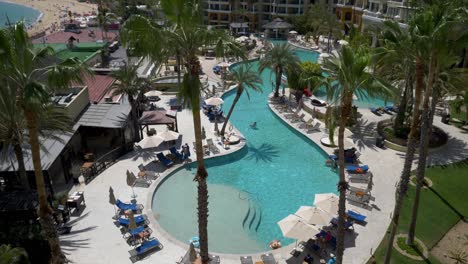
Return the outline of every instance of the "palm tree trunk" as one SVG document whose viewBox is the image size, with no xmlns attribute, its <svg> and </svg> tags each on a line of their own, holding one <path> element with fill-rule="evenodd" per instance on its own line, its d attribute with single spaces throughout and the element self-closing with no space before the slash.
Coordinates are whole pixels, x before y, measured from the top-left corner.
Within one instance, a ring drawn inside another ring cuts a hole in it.
<svg viewBox="0 0 468 264">
<path fill-rule="evenodd" d="M 176 55 L 177 72 L 178 87 L 179 85 L 180 87 L 181 81 L 181 58 L 179 52 L 177 52 Z"/>
<path fill-rule="evenodd" d="M 345 178 L 345 171 L 344 148 L 344 134 L 348 117 L 350 115 L 352 102 L 352 93 L 346 92 L 344 93 L 349 93 L 343 98 L 341 111 L 340 124 L 338 132 L 338 145 L 339 151 L 338 155 L 339 173 L 339 179 L 338 188 L 339 194 L 338 217 L 337 246 L 336 251 L 337 264 L 343 263 L 344 245 L 345 228 L 346 208 L 346 192 L 348 188 L 348 184 Z"/>
<path fill-rule="evenodd" d="M 398 109 L 397 115 L 396 115 L 393 128 L 394 132 L 396 132 L 402 128 L 404 124 L 406 112 L 408 98 L 408 94 L 411 90 L 412 93 L 412 81 L 411 74 L 407 72 L 407 77 L 405 83 L 405 89 L 400 99 Z"/>
<path fill-rule="evenodd" d="M 19 143 L 15 143 L 13 147 L 18 164 L 18 169 L 21 185 L 26 189 L 30 189 L 30 186 L 26 172 L 24 160 L 24 155 L 20 144 Z"/>
<path fill-rule="evenodd" d="M 43 230 L 43 233 L 49 244 L 51 252 L 51 259 L 50 263 L 56 264 L 65 263 L 66 259 L 61 249 L 59 239 L 56 230 L 54 220 L 52 216 L 53 212 L 48 203 L 47 198 L 47 194 L 42 169 L 40 154 L 40 147 L 38 135 L 38 131 L 37 118 L 34 112 L 26 111 L 27 126 L 29 134 L 29 142 L 31 146 L 31 150 L 36 182 L 39 205 L 38 215 L 39 213 L 39 220 Z"/>
<path fill-rule="evenodd" d="M 133 136 L 133 140 L 136 142 L 140 141 L 140 131 L 138 122 L 138 118 L 135 103 L 136 105 L 136 103 L 133 97 L 129 96 L 128 97 L 129 103 L 131 107 L 131 111 L 130 113 L 131 117 L 131 121 L 133 128 L 134 132 Z"/>
<path fill-rule="evenodd" d="M 406 156 L 396 196 L 395 205 L 391 222 L 391 228 L 385 255 L 384 264 L 388 264 L 390 263 L 393 246 L 393 242 L 397 231 L 402 204 L 408 188 L 409 178 L 411 171 L 414 156 L 417 142 L 417 134 L 419 122 L 421 98 L 422 88 L 424 84 L 424 66 L 421 58 L 416 58 L 416 80 L 415 101 L 413 107 L 412 123 L 408 140 Z"/>
<path fill-rule="evenodd" d="M 426 164 L 427 159 L 429 138 L 432 125 L 431 114 L 432 104 L 436 105 L 435 104 L 437 98 L 433 98 L 431 106 L 429 106 L 429 101 L 432 94 L 433 87 L 436 76 L 438 71 L 436 57 L 437 55 L 434 51 L 431 57 L 431 62 L 429 72 L 429 78 L 427 82 L 426 90 L 423 103 L 422 122 L 421 126 L 420 147 L 418 160 L 418 164 L 416 176 L 416 188 L 412 211 L 412 215 L 410 225 L 406 242 L 409 245 L 413 245 L 414 241 L 419 204 L 420 196 L 421 189 L 424 181 Z"/>
<path fill-rule="evenodd" d="M 282 70 L 279 66 L 276 70 L 276 79 L 275 90 L 274 97 L 279 97 L 279 90 L 281 82 Z"/>
<path fill-rule="evenodd" d="M 221 136 L 224 136 L 225 130 L 228 122 L 237 103 L 240 98 L 240 97 L 242 93 L 237 93 L 235 98 L 233 102 L 226 118 L 222 127 L 221 132 L 220 131 Z"/>
<path fill-rule="evenodd" d="M 197 163 L 197 172 L 194 179 L 198 184 L 197 188 L 198 218 L 198 224 L 200 243 L 200 253 L 202 264 L 207 264 L 210 262 L 208 246 L 208 192 L 207 184 L 206 180 L 208 175 L 204 162 L 204 154 L 202 140 L 202 131 L 200 111 L 200 98 L 199 93 L 195 93 L 196 95 L 191 98 L 191 104 L 193 117 L 195 140 L 196 150 L 195 148 Z M 189 69 L 189 73 L 193 82 L 199 82 L 199 72 L 200 66 L 197 59 L 193 58 Z M 199 84 L 193 84 L 194 89 L 199 89 Z"/>
</svg>

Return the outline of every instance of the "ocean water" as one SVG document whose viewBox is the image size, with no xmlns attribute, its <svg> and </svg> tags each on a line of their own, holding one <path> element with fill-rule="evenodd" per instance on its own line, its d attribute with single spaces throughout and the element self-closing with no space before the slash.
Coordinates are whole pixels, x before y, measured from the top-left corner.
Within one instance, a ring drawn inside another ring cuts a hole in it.
<svg viewBox="0 0 468 264">
<path fill-rule="evenodd" d="M 24 20 L 28 26 L 35 23 L 41 14 L 39 10 L 32 8 L 16 4 L 5 2 L 0 1 L 0 28 L 5 27 L 9 21 L 10 23 L 14 23 L 18 21 Z"/>
</svg>

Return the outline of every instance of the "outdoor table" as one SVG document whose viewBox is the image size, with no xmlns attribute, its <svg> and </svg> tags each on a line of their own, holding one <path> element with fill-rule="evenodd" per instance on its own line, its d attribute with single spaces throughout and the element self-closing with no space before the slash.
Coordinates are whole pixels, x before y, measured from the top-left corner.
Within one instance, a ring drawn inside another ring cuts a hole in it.
<svg viewBox="0 0 468 264">
<path fill-rule="evenodd" d="M 75 208 L 79 213 L 79 208 L 83 202 L 84 206 L 85 204 L 84 194 L 81 190 L 81 192 L 76 192 L 69 196 L 67 202 L 67 206 L 70 208 Z"/>
</svg>

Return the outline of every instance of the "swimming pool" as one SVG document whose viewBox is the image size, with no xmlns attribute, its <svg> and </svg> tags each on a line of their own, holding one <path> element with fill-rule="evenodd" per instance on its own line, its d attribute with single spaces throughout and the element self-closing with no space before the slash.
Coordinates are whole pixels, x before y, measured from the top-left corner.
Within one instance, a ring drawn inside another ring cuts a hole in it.
<svg viewBox="0 0 468 264">
<path fill-rule="evenodd" d="M 206 160 L 209 175 L 208 179 L 209 197 L 209 246 L 211 252 L 238 254 L 245 254 L 268 250 L 269 241 L 280 238 L 284 246 L 295 241 L 284 238 L 277 224 L 281 219 L 294 212 L 302 205 L 312 205 L 315 193 L 335 192 L 338 177 L 330 168 L 325 166 L 326 154 L 317 146 L 285 124 L 272 113 L 267 104 L 268 93 L 272 92 L 270 71 L 266 70 L 261 76 L 264 88 L 263 93 L 250 92 L 250 102 L 245 94 L 240 99 L 230 121 L 243 133 L 247 140 L 247 144 L 242 150 L 226 156 Z M 186 243 L 192 237 L 197 235 L 196 194 L 196 183 L 192 180 L 197 168 L 194 164 L 177 171 L 165 179 L 153 196 L 153 212 L 160 225 L 175 238 Z M 234 90 L 225 96 L 225 113 L 231 105 L 234 98 Z M 257 121 L 257 129 L 250 128 L 249 124 Z M 254 68 L 258 69 L 258 61 L 252 61 Z"/>
</svg>

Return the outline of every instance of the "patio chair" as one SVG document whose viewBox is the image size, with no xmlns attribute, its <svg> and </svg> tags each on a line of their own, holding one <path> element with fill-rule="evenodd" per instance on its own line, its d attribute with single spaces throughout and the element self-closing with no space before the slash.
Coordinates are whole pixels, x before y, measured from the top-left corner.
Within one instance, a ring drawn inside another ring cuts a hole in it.
<svg viewBox="0 0 468 264">
<path fill-rule="evenodd" d="M 136 179 L 134 185 L 136 187 L 144 187 L 146 188 L 150 186 L 152 182 L 152 181 L 148 179 L 145 177 L 136 177 L 133 172 L 130 172 L 130 173 Z"/>
<path fill-rule="evenodd" d="M 313 127 L 313 124 L 314 118 L 313 118 L 309 115 L 305 116 L 302 120 L 303 121 L 299 126 L 299 128 L 307 129 L 311 127 L 312 125 Z"/>
<path fill-rule="evenodd" d="M 320 128 L 321 124 L 320 122 L 316 122 L 315 125 L 314 124 L 311 128 L 307 129 L 307 132 L 308 134 L 316 132 L 320 132 Z"/>
<path fill-rule="evenodd" d="M 358 222 L 365 222 L 366 218 L 366 216 L 358 213 L 354 211 L 350 210 L 347 211 L 347 216 L 352 219 Z"/>
<path fill-rule="evenodd" d="M 358 205 L 367 206 L 371 199 L 371 195 L 365 193 L 361 193 L 357 192 L 359 193 L 350 193 L 346 194 L 346 198 L 350 203 L 354 203 Z"/>
<path fill-rule="evenodd" d="M 209 138 L 211 139 L 208 139 L 206 140 L 209 147 L 209 150 L 215 154 L 219 154 L 220 152 L 220 151 L 217 146 L 214 145 L 213 139 Z"/>
<path fill-rule="evenodd" d="M 261 258 L 264 264 L 276 264 L 277 262 L 273 255 L 270 253 L 266 254 L 261 255 Z"/>
<path fill-rule="evenodd" d="M 146 215 L 139 215 L 134 218 L 137 226 L 146 225 L 148 224 L 148 221 Z M 118 224 L 121 226 L 128 228 L 129 223 L 129 219 L 127 218 L 122 218 L 122 217 L 118 219 Z"/>
<path fill-rule="evenodd" d="M 366 173 L 369 169 L 368 165 L 361 165 L 363 166 L 357 165 L 347 165 L 346 167 L 346 171 L 350 173 Z"/>
<path fill-rule="evenodd" d="M 299 107 L 297 107 L 297 108 L 293 113 L 285 114 L 285 118 L 290 119 L 296 117 L 297 117 L 302 113 L 302 109 Z"/>
<path fill-rule="evenodd" d="M 152 233 L 152 229 L 148 227 L 142 226 L 140 226 L 134 229 L 128 230 L 123 234 L 123 237 L 127 242 L 133 242 L 136 236 L 141 233 L 143 232 L 147 232 L 150 234 Z M 129 243 L 131 244 L 133 243 Z"/>
<path fill-rule="evenodd" d="M 145 241 L 140 245 L 134 249 L 128 252 L 131 256 L 131 259 L 138 260 L 145 256 L 147 254 L 151 252 L 156 249 L 162 249 L 163 247 L 161 243 L 156 238 L 152 238 L 152 239 Z"/>
<path fill-rule="evenodd" d="M 220 262 L 220 257 L 215 255 L 209 255 L 210 259 L 210 264 L 219 264 Z"/>
<path fill-rule="evenodd" d="M 294 117 L 290 119 L 291 121 L 291 123 L 297 123 L 301 121 L 305 117 L 305 113 L 302 113 L 301 115 Z"/>
<path fill-rule="evenodd" d="M 242 264 L 252 264 L 254 263 L 251 256 L 242 256 L 240 257 L 241 263 Z"/>
<path fill-rule="evenodd" d="M 169 167 L 173 165 L 174 163 L 172 161 L 165 157 L 165 155 L 161 152 L 157 154 L 157 157 L 160 162 L 166 167 Z"/>
<path fill-rule="evenodd" d="M 381 116 L 383 112 L 380 108 L 376 108 L 373 107 L 369 108 L 372 113 L 378 116 Z"/>
<path fill-rule="evenodd" d="M 173 154 L 176 158 L 178 160 L 182 161 L 184 160 L 183 155 L 179 152 L 177 151 L 175 147 L 172 147 L 169 149 L 172 155 Z"/>
<path fill-rule="evenodd" d="M 140 211 L 145 207 L 141 204 L 131 203 L 124 203 L 118 199 L 117 198 L 116 205 L 118 208 L 118 209 L 122 211 L 131 210 L 135 212 L 136 211 Z"/>
<path fill-rule="evenodd" d="M 156 180 L 159 176 L 156 172 L 147 170 L 143 164 L 139 164 L 141 165 L 138 165 L 139 170 L 141 171 L 139 172 L 144 172 L 145 174 L 145 178 L 149 180 Z"/>
</svg>

